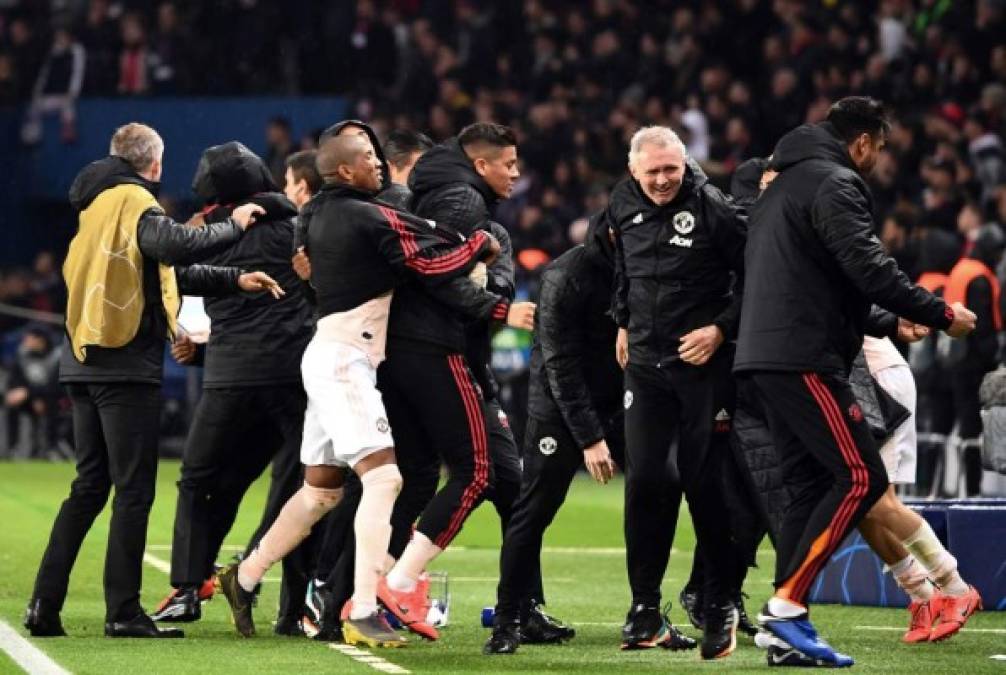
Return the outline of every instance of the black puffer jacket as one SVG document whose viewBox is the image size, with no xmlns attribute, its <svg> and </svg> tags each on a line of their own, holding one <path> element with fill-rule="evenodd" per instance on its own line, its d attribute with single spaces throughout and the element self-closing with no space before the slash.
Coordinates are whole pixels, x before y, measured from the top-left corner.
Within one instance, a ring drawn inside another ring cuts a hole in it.
<svg viewBox="0 0 1006 675">
<path fill-rule="evenodd" d="M 845 146 L 828 122 L 799 127 L 782 138 L 773 153 L 772 167 L 781 172 L 752 207 L 746 257 L 745 301 L 754 311 L 743 312 L 734 371 L 770 370 L 823 372 L 845 375 L 862 346 L 866 321 L 873 303 L 918 323 L 940 329 L 950 326 L 951 316 L 944 302 L 911 283 L 886 253 L 873 232 L 871 200 L 867 186 L 856 171 Z"/>
<path fill-rule="evenodd" d="M 542 275 L 530 365 L 529 416 L 542 421 L 562 421 L 582 449 L 605 437 L 609 421 L 622 411 L 622 372 L 615 358 L 614 345 L 617 328 L 609 312 L 614 274 L 614 249 L 608 237 L 609 230 L 607 220 L 598 215 L 591 218 L 585 243 L 568 251 L 547 266 Z"/>
<path fill-rule="evenodd" d="M 466 322 L 475 321 L 505 320 L 512 297 L 505 295 L 507 288 L 500 288 L 492 281 L 499 276 L 491 272 L 490 281 L 495 284 L 487 289 L 481 289 L 465 279 L 456 279 L 432 289 L 414 283 L 406 284 L 395 291 L 389 323 L 389 342 L 404 347 L 460 352 L 466 351 Z M 455 241 L 462 241 L 476 231 L 489 229 L 489 205 L 495 201 L 492 191 L 478 175 L 455 139 L 431 149 L 419 158 L 410 176 L 410 188 L 413 192 L 412 211 L 418 216 L 435 222 L 438 230 Z M 512 259 L 503 255 L 493 266 L 508 265 L 512 271 Z M 491 391 L 492 385 L 487 386 L 485 373 L 475 372 L 482 385 Z M 484 371 L 485 367 L 470 362 L 473 371 Z M 512 293 L 512 272 L 509 284 Z"/>
<path fill-rule="evenodd" d="M 143 283 L 144 307 L 137 333 L 131 342 L 120 348 L 112 349 L 89 347 L 86 365 L 76 361 L 70 348 L 63 349 L 60 364 L 60 382 L 134 382 L 160 384 L 162 376 L 167 324 L 162 302 L 158 263 L 174 265 L 180 293 L 192 295 L 228 294 L 238 291 L 237 280 L 241 270 L 191 264 L 205 259 L 238 241 L 242 233 L 240 227 L 230 219 L 201 228 L 195 228 L 177 223 L 158 209 L 150 209 L 141 216 L 137 230 L 138 245 L 143 255 Z M 84 210 L 104 190 L 126 183 L 140 185 L 155 195 L 158 187 L 137 174 L 127 162 L 117 157 L 110 157 L 88 165 L 76 178 L 68 195 L 75 211 Z"/>
<path fill-rule="evenodd" d="M 678 195 L 668 204 L 658 207 L 644 194 L 639 184 L 629 176 L 615 187 L 605 216 L 616 234 L 614 316 L 619 326 L 629 328 L 629 361 L 643 365 L 662 365 L 679 359 L 678 349 L 681 337 L 694 329 L 713 324 L 718 326 L 728 340 L 734 337 L 740 312 L 746 223 L 742 210 L 709 182 L 693 162 L 689 162 Z"/>
<path fill-rule="evenodd" d="M 208 223 L 228 218 L 235 206 L 249 202 L 257 204 L 266 210 L 238 243 L 207 260 L 213 264 L 262 271 L 270 275 L 287 293 L 278 300 L 267 292 L 253 294 L 243 293 L 206 300 L 205 309 L 211 320 L 211 332 L 205 355 L 203 388 L 295 384 L 301 381 L 300 360 L 313 331 L 313 310 L 305 298 L 303 287 L 290 264 L 290 252 L 293 247 L 295 207 L 285 196 L 274 191 L 270 174 L 261 159 L 239 143 L 228 143 L 204 151 L 194 184 L 200 184 L 200 175 L 213 177 L 208 182 L 223 205 L 210 206 L 204 214 Z"/>
</svg>

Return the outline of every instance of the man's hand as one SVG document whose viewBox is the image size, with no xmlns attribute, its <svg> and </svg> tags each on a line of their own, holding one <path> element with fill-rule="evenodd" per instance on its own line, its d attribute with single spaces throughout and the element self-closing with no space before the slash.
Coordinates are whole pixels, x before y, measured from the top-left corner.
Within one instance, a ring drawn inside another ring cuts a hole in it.
<svg viewBox="0 0 1006 675">
<path fill-rule="evenodd" d="M 724 340 L 724 336 L 720 328 L 714 325 L 709 325 L 692 331 L 681 338 L 681 344 L 678 351 L 682 361 L 691 365 L 700 366 L 706 364 Z"/>
<path fill-rule="evenodd" d="M 184 365 L 192 363 L 195 359 L 197 351 L 196 345 L 187 334 L 180 334 L 170 348 L 171 354 L 177 363 Z"/>
<path fill-rule="evenodd" d="M 615 466 L 610 454 L 610 452 L 605 440 L 601 439 L 584 450 L 584 463 L 591 476 L 599 483 L 603 485 L 610 481 L 614 474 L 615 470 Z"/>
<path fill-rule="evenodd" d="M 201 212 L 195 212 L 186 223 L 186 225 L 197 227 L 201 227 L 205 225 L 205 215 Z"/>
<path fill-rule="evenodd" d="M 963 337 L 967 335 L 975 329 L 977 317 L 975 313 L 969 310 L 961 303 L 957 302 L 951 306 L 954 316 L 951 326 L 947 328 L 945 332 L 952 337 L 957 338 Z"/>
<path fill-rule="evenodd" d="M 487 266 L 491 266 L 497 259 L 501 251 L 501 246 L 494 236 L 488 232 L 483 231 L 489 240 L 489 246 L 482 255 L 482 260 Z"/>
<path fill-rule="evenodd" d="M 512 327 L 530 331 L 534 326 L 534 317 L 536 309 L 535 303 L 531 302 L 515 302 L 510 305 L 507 316 L 507 325 Z"/>
<path fill-rule="evenodd" d="M 268 291 L 277 299 L 283 297 L 285 293 L 278 283 L 265 273 L 260 271 L 241 274 L 238 280 L 241 290 L 248 292 L 257 292 Z"/>
<path fill-rule="evenodd" d="M 23 404 L 27 401 L 29 394 L 27 387 L 16 387 L 7 391 L 5 397 L 5 404 L 9 407 L 17 407 Z"/>
<path fill-rule="evenodd" d="M 479 261 L 468 275 L 468 278 L 476 285 L 483 289 L 487 287 L 488 281 L 488 267 L 485 262 Z"/>
<path fill-rule="evenodd" d="M 912 343 L 920 341 L 929 335 L 930 331 L 928 327 L 914 323 L 906 319 L 900 318 L 898 320 L 897 336 L 899 341 L 906 343 Z"/>
<path fill-rule="evenodd" d="M 302 281 L 309 281 L 312 273 L 310 260 L 305 251 L 303 246 L 299 246 L 296 252 L 292 259 L 292 265 L 295 272 Z"/>
<path fill-rule="evenodd" d="M 617 333 L 616 340 L 615 351 L 616 359 L 621 368 L 624 370 L 629 360 L 628 349 L 628 332 L 626 328 L 619 328 Z"/>
<path fill-rule="evenodd" d="M 240 206 L 233 210 L 231 217 L 244 231 L 255 222 L 256 216 L 265 213 L 265 209 L 257 204 L 249 203 Z"/>
</svg>

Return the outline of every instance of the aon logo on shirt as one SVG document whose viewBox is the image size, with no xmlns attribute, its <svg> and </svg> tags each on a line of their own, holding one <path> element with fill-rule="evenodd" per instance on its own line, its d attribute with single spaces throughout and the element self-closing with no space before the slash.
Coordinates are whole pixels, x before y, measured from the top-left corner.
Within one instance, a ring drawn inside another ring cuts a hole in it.
<svg viewBox="0 0 1006 675">
<path fill-rule="evenodd" d="M 675 235 L 670 239 L 668 243 L 673 246 L 676 246 L 686 248 L 691 248 L 693 244 L 693 239 L 680 236 L 681 235 Z"/>
</svg>

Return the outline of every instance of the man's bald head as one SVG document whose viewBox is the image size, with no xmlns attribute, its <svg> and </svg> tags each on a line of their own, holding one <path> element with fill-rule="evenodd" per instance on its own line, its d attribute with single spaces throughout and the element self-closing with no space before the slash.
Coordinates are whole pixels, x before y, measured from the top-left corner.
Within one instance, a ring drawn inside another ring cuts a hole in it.
<svg viewBox="0 0 1006 675">
<path fill-rule="evenodd" d="M 381 186 L 380 163 L 375 155 L 373 147 L 368 138 L 355 134 L 342 134 L 324 140 L 318 151 L 317 160 L 317 170 L 326 182 L 338 182 L 371 192 L 377 192 Z"/>
</svg>

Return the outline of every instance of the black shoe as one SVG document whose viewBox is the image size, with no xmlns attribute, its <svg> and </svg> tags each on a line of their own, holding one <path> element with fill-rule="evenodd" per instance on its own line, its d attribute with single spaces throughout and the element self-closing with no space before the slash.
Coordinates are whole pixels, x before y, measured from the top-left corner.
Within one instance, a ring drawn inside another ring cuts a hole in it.
<svg viewBox="0 0 1006 675">
<path fill-rule="evenodd" d="M 339 614 L 339 608 L 336 603 L 331 588 L 312 580 L 309 584 L 304 606 L 304 612 L 301 621 L 303 633 L 310 638 L 320 641 L 329 642 L 343 642 L 342 624 Z"/>
<path fill-rule="evenodd" d="M 662 614 L 656 606 L 649 606 L 642 604 L 636 604 L 628 613 L 626 622 L 622 630 L 622 650 L 647 649 L 659 646 L 676 651 L 695 648 L 698 644 L 695 640 L 684 635 L 672 625 L 666 615 L 670 607 L 669 603 Z"/>
<path fill-rule="evenodd" d="M 178 628 L 159 629 L 151 618 L 143 613 L 128 621 L 105 622 L 105 636 L 115 638 L 184 638 L 184 632 Z"/>
<path fill-rule="evenodd" d="M 520 641 L 525 644 L 556 644 L 575 637 L 575 629 L 566 625 L 542 611 L 541 605 L 535 603 L 532 607 L 527 616 L 520 624 Z"/>
<path fill-rule="evenodd" d="M 514 654 L 522 641 L 519 623 L 511 622 L 495 625 L 492 634 L 483 647 L 483 653 L 487 655 L 496 654 Z"/>
<path fill-rule="evenodd" d="M 25 613 L 24 626 L 33 637 L 56 637 L 67 636 L 62 626 L 59 613 L 51 603 L 43 599 L 31 599 Z"/>
<path fill-rule="evenodd" d="M 703 597 L 701 592 L 690 586 L 686 586 L 681 592 L 679 596 L 679 602 L 689 621 L 696 629 L 702 630 L 704 625 L 703 606 Z"/>
<path fill-rule="evenodd" d="M 274 634 L 281 636 L 298 637 L 303 637 L 305 634 L 300 618 L 295 616 L 279 616 L 274 625 Z"/>
<path fill-rule="evenodd" d="M 737 594 L 734 600 L 734 605 L 738 612 L 739 621 L 738 622 L 738 630 L 743 633 L 752 638 L 759 632 L 759 628 L 750 619 L 745 609 L 744 600 L 747 596 L 742 592 Z"/>
<path fill-rule="evenodd" d="M 739 619 L 739 612 L 730 601 L 722 604 L 707 606 L 705 625 L 701 647 L 701 657 L 705 660 L 719 659 L 729 656 L 736 648 L 736 636 Z"/>
<path fill-rule="evenodd" d="M 245 637 L 251 637 L 255 635 L 255 626 L 252 611 L 256 598 L 255 594 L 244 590 L 238 582 L 238 563 L 234 563 L 221 570 L 218 574 L 218 579 L 222 592 L 226 598 L 231 609 L 234 624 L 239 634 Z"/>
<path fill-rule="evenodd" d="M 174 589 L 158 606 L 150 616 L 154 621 L 167 622 L 194 622 L 201 619 L 201 603 L 199 597 L 199 589 L 195 587 L 183 587 L 178 589 Z"/>
</svg>

